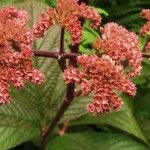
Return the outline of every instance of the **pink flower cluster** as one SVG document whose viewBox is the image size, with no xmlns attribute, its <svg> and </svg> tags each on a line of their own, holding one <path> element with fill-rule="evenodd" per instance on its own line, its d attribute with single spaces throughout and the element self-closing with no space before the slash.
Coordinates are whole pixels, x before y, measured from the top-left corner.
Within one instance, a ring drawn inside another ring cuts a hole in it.
<svg viewBox="0 0 150 150">
<path fill-rule="evenodd" d="M 146 44 L 146 45 L 144 49 L 145 52 L 150 50 L 150 42 L 149 42 L 147 43 Z"/>
<path fill-rule="evenodd" d="M 33 67 L 32 60 L 33 55 L 32 50 L 32 48 L 33 36 L 31 32 L 27 27 L 27 21 L 28 17 L 26 12 L 25 11 L 21 11 L 13 7 L 5 7 L 1 9 L 0 10 L 0 41 L 0 47 L 1 51 L 0 56 L 0 103 L 9 103 L 11 99 L 9 93 L 9 89 L 10 85 L 12 85 L 17 88 L 19 88 L 23 87 L 26 82 L 30 81 L 37 84 L 41 84 L 44 80 L 44 75 L 38 70 L 37 70 Z"/>
<path fill-rule="evenodd" d="M 134 84 L 129 80 L 128 76 L 125 75 L 121 66 L 115 64 L 115 63 L 109 56 L 105 55 L 103 55 L 100 59 L 98 56 L 94 55 L 90 56 L 86 55 L 82 55 L 77 57 L 77 61 L 79 66 L 79 68 L 70 67 L 65 70 L 63 75 L 66 83 L 76 82 L 83 95 L 91 94 L 94 98 L 93 102 L 87 105 L 87 111 L 93 115 L 101 114 L 105 114 L 111 111 L 117 110 L 117 109 L 121 107 L 123 102 L 122 103 L 121 98 L 118 97 L 118 93 L 122 91 L 132 96 L 134 96 L 136 92 L 136 88 Z"/>
<path fill-rule="evenodd" d="M 144 9 L 140 12 L 140 16 L 145 19 L 150 20 L 150 9 Z"/>
<path fill-rule="evenodd" d="M 149 20 L 143 25 L 145 26 L 141 27 L 140 31 L 142 35 L 146 35 L 149 31 L 150 33 L 150 9 L 143 9 L 140 14 L 140 16 L 144 19 Z"/>
<path fill-rule="evenodd" d="M 51 8 L 47 9 L 40 17 L 36 24 L 34 24 L 33 30 L 35 38 L 36 37 L 41 37 L 44 35 L 45 31 L 55 24 L 59 24 L 61 26 L 69 32 L 71 36 L 71 44 L 73 45 L 77 43 L 80 43 L 82 34 L 82 28 L 80 18 L 84 18 L 89 20 L 92 22 L 91 25 L 93 28 L 97 28 L 100 24 L 101 20 L 101 18 L 96 11 L 92 8 L 83 3 L 82 4 L 78 4 L 78 0 L 58 0 L 57 2 L 57 6 L 55 9 Z"/>
<path fill-rule="evenodd" d="M 113 23 L 107 23 L 107 24 L 100 28 L 100 30 L 102 33 L 101 37 L 97 38 L 93 45 L 94 48 L 98 50 L 98 52 L 106 54 L 110 56 L 116 63 L 121 65 L 124 64 L 124 67 L 130 66 L 130 69 L 128 69 L 128 75 L 132 77 L 132 76 L 136 76 L 140 74 L 141 69 L 141 65 L 142 57 L 141 53 L 139 49 L 139 43 L 138 36 L 134 33 L 129 31 L 123 27 L 118 25 L 118 24 L 111 22 Z"/>
</svg>

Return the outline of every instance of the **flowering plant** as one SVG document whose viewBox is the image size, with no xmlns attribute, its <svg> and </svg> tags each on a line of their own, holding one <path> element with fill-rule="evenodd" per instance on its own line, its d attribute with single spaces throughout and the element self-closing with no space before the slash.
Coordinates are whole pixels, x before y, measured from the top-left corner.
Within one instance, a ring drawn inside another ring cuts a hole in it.
<svg viewBox="0 0 150 150">
<path fill-rule="evenodd" d="M 114 124 L 108 121 L 110 114 L 118 114 L 126 108 L 128 108 L 126 100 L 135 96 L 137 92 L 136 81 L 139 80 L 142 71 L 142 60 L 144 63 L 144 58 L 149 58 L 148 49 L 149 51 L 149 38 L 144 44 L 143 48 L 140 50 L 140 39 L 147 35 L 150 30 L 149 20 L 150 18 L 150 10 L 143 10 L 140 15 L 149 21 L 140 29 L 140 38 L 137 34 L 114 22 L 103 24 L 101 15 L 97 12 L 95 8 L 88 5 L 88 0 L 57 0 L 57 4 L 55 8 L 51 7 L 46 7 L 33 1 L 23 2 L 27 8 L 21 9 L 22 5 L 12 6 L 5 6 L 0 9 L 0 49 L 1 47 L 0 60 L 1 67 L 0 74 L 0 102 L 1 106 L 0 111 L 2 123 L 0 125 L 4 126 L 1 131 L 5 130 L 9 132 L 13 135 L 12 140 L 5 144 L 0 139 L 0 145 L 1 149 L 7 149 L 19 144 L 30 139 L 34 139 L 38 137 L 38 141 L 42 150 L 53 148 L 53 138 L 55 144 L 55 134 L 63 135 L 70 124 L 75 124 L 80 121 L 73 121 L 86 115 L 87 118 L 85 122 L 90 123 L 89 119 L 94 118 L 103 120 L 107 124 Z M 97 33 L 97 37 L 93 38 L 91 44 L 93 52 L 90 54 L 86 53 L 81 53 L 80 48 L 84 36 L 85 24 L 89 24 L 87 29 Z M 147 141 L 139 126 L 132 123 L 136 121 L 131 111 L 123 114 L 129 118 L 129 124 L 136 129 L 137 133 L 125 127 L 121 129 L 139 138 L 147 144 Z M 29 10 L 29 6 L 33 7 L 38 5 L 40 11 L 37 16 L 33 10 Z M 69 43 L 66 42 L 66 37 L 69 33 Z M 33 11 L 30 16 L 29 11 Z M 61 127 L 58 125 L 64 125 Z"/>
</svg>

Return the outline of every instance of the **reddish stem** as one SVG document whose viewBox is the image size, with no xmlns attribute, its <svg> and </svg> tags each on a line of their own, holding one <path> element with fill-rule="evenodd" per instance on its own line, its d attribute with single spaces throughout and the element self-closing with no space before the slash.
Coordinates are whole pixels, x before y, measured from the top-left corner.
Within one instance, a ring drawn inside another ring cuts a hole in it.
<svg viewBox="0 0 150 150">
<path fill-rule="evenodd" d="M 65 58 L 62 57 L 65 52 L 64 47 L 64 37 L 65 31 L 63 27 L 61 30 L 60 43 L 60 48 L 59 52 L 60 56 L 59 54 L 60 58 L 58 60 L 59 65 L 62 71 L 63 72 L 66 68 L 66 62 Z"/>
<path fill-rule="evenodd" d="M 59 57 L 66 59 L 74 59 L 80 54 L 72 53 L 66 53 L 66 52 L 62 54 L 61 55 L 60 57 L 60 54 L 60 52 L 52 51 L 45 51 L 42 50 L 38 51 L 34 51 L 33 50 L 34 56 L 39 57 L 46 57 L 58 59 L 61 58 Z"/>
<path fill-rule="evenodd" d="M 67 86 L 67 90 L 66 97 L 59 109 L 56 115 L 49 126 L 46 132 L 42 137 L 42 149 L 45 150 L 46 148 L 46 146 L 48 142 L 49 137 L 52 131 L 58 123 L 61 118 L 70 105 L 74 98 L 75 94 L 75 83 L 69 83 Z M 62 42 L 63 41 L 64 43 L 64 35 L 62 36 L 61 34 L 60 48 L 59 55 L 57 53 L 53 53 L 53 57 L 58 59 L 59 58 L 58 56 L 61 56 L 62 60 L 61 58 L 60 65 L 63 72 L 64 70 L 64 65 L 62 68 L 63 63 L 62 59 L 63 61 L 65 58 L 65 56 L 69 57 L 69 64 L 75 67 L 77 67 L 77 62 L 76 57 L 78 56 L 79 48 L 79 44 L 77 44 L 73 46 L 71 46 L 71 52 L 68 56 L 64 51 L 64 46 Z M 79 3 L 86 2 L 84 3 L 88 3 L 88 0 L 79 0 Z M 82 23 L 82 26 L 84 21 L 83 19 L 79 21 L 83 22 Z M 61 33 L 64 34 L 64 32 L 63 29 Z M 36 55 L 37 53 L 35 52 L 35 56 L 38 56 Z M 47 51 L 46 54 L 47 54 L 48 54 Z M 50 52 L 49 54 L 49 56 L 50 56 Z M 76 54 L 74 55 L 71 54 Z M 45 54 L 44 52 L 43 54 Z M 48 55 L 46 55 L 47 57 Z"/>
<path fill-rule="evenodd" d="M 145 58 L 150 58 L 150 54 L 144 53 L 142 53 L 142 56 Z"/>
</svg>

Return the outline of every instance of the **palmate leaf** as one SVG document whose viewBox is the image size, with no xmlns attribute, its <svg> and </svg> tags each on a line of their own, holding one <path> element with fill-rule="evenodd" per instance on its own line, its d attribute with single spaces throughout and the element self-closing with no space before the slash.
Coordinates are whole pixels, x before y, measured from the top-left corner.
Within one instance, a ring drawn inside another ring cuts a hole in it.
<svg viewBox="0 0 150 150">
<path fill-rule="evenodd" d="M 65 114 L 62 121 L 65 121 L 73 120 L 70 122 L 71 125 L 88 124 L 100 124 L 109 125 L 120 129 L 130 134 L 131 134 L 140 139 L 146 143 L 147 143 L 147 141 L 143 133 L 142 132 L 140 127 L 134 116 L 134 114 L 132 110 L 131 104 L 130 104 L 132 100 L 124 96 L 123 98 L 125 102 L 124 101 L 124 106 L 120 111 L 111 113 L 107 115 L 103 116 L 98 116 L 96 117 L 88 115 L 85 109 L 87 103 L 91 101 L 91 99 L 89 98 L 82 98 L 82 97 L 75 101 Z M 80 117 L 77 119 L 74 118 Z M 76 120 L 74 120 L 71 119 L 75 119 Z"/>
<path fill-rule="evenodd" d="M 12 89 L 11 92 L 13 99 L 11 103 L 7 105 L 2 105 L 0 108 L 0 120 L 1 118 L 0 127 L 0 131 L 6 130 L 7 135 L 6 137 L 5 132 L 1 132 L 0 141 L 0 149 L 3 150 L 7 149 L 35 137 L 39 137 L 41 128 L 41 124 L 46 124 L 47 120 L 50 121 L 54 114 L 52 108 L 55 104 L 57 109 L 60 104 L 62 99 L 65 92 L 65 88 L 57 61 L 53 59 L 38 57 L 40 58 L 35 58 L 35 66 L 41 70 L 45 74 L 46 78 L 46 82 L 42 85 L 38 86 L 31 84 L 27 84 L 24 88 L 20 90 Z M 60 29 L 58 26 L 55 26 L 46 33 L 44 38 L 36 41 L 33 48 L 40 50 L 55 50 L 59 49 Z M 27 10 L 30 16 L 30 20 L 29 25 L 32 26 L 41 11 L 43 11 L 47 6 L 44 5 L 35 1 L 29 0 L 31 1 L 27 1 L 20 3 L 14 5 L 21 9 Z"/>
<path fill-rule="evenodd" d="M 55 138 L 49 143 L 48 148 L 50 150 L 148 150 L 148 148 L 143 144 L 137 141 L 133 138 L 124 134 L 117 134 L 105 132 L 103 133 L 87 132 L 83 132 L 81 133 L 72 133 L 61 136 Z"/>
</svg>

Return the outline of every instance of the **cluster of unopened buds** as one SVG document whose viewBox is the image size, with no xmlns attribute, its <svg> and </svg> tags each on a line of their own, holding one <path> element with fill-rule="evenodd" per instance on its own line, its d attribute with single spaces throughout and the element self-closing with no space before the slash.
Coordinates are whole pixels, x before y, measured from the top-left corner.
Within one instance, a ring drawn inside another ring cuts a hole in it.
<svg viewBox="0 0 150 150">
<path fill-rule="evenodd" d="M 131 78 L 140 75 L 141 69 L 142 56 L 139 47 L 139 41 L 138 36 L 134 33 L 129 31 L 123 27 L 117 24 L 112 22 L 100 27 L 101 20 L 101 16 L 92 8 L 83 3 L 79 4 L 77 0 L 57 0 L 57 8 L 49 8 L 39 16 L 38 20 L 30 31 L 27 27 L 28 16 L 25 11 L 19 10 L 13 7 L 5 7 L 0 10 L 0 47 L 1 51 L 0 56 L 0 103 L 5 103 L 10 102 L 9 87 L 11 84 L 18 88 L 23 87 L 26 82 L 30 81 L 37 84 L 41 84 L 44 80 L 44 75 L 38 70 L 34 68 L 32 63 L 33 53 L 32 46 L 34 39 L 43 37 L 46 31 L 54 25 L 57 24 L 70 33 L 71 41 L 72 46 L 79 44 L 81 42 L 82 32 L 83 28 L 81 18 L 90 20 L 92 28 L 97 28 L 102 34 L 94 40 L 93 47 L 96 51 L 95 55 L 78 55 L 76 59 L 77 66 L 72 65 L 68 65 L 63 74 L 64 79 L 67 84 L 74 83 L 76 86 L 76 90 L 81 91 L 81 95 L 89 95 L 94 98 L 86 107 L 87 111 L 93 115 L 102 114 L 117 110 L 122 106 L 123 102 L 120 97 L 120 93 L 123 92 L 133 96 L 136 94 L 136 86 L 131 82 Z M 140 15 L 149 20 L 150 20 L 150 12 L 144 11 Z M 150 25 L 145 25 L 141 30 L 142 35 L 146 33 Z"/>
</svg>

